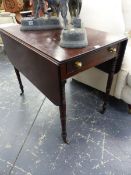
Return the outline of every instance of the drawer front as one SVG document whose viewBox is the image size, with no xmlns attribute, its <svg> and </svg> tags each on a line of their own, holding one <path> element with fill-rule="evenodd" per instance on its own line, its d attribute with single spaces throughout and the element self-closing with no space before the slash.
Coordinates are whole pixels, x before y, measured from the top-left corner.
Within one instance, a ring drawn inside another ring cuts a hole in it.
<svg viewBox="0 0 131 175">
<path fill-rule="evenodd" d="M 87 69 L 95 66 L 105 62 L 117 56 L 118 52 L 118 44 L 114 45 L 110 47 L 109 46 L 95 51 L 95 50 L 87 54 L 79 56 L 79 57 L 74 59 L 74 60 L 67 63 L 66 66 L 66 74 L 68 75 L 77 73 Z"/>
</svg>

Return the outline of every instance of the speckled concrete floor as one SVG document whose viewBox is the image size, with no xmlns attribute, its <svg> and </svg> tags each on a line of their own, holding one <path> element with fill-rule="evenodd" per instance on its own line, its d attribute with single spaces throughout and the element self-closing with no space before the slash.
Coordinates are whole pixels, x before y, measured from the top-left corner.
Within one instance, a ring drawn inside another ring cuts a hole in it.
<svg viewBox="0 0 131 175">
<path fill-rule="evenodd" d="M 111 98 L 106 113 L 103 115 L 98 112 L 98 109 L 102 103 L 102 93 L 76 82 L 68 80 L 66 86 L 67 114 L 68 122 L 67 120 L 68 136 L 69 140 L 71 141 L 69 145 L 63 144 L 60 135 L 60 124 L 58 107 L 54 105 L 42 94 L 22 75 L 22 80 L 24 85 L 25 93 L 23 97 L 19 96 L 20 91 L 13 68 L 5 55 L 1 52 L 0 57 L 0 175 L 10 175 L 8 174 L 17 175 L 131 175 L 131 116 L 127 112 L 127 106 L 124 102 Z"/>
</svg>

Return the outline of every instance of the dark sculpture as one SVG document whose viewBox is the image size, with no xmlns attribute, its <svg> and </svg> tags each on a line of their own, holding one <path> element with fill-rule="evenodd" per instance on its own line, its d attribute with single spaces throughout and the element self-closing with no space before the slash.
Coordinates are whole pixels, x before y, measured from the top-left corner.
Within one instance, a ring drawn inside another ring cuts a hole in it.
<svg viewBox="0 0 131 175">
<path fill-rule="evenodd" d="M 33 0 L 34 8 L 34 17 L 28 18 L 23 19 L 21 22 L 21 30 L 40 30 L 55 29 L 59 29 L 61 28 L 61 24 L 59 18 L 58 18 L 60 10 L 60 0 Z M 39 14 L 41 10 L 43 14 L 43 16 L 40 16 Z"/>
<path fill-rule="evenodd" d="M 68 5 L 69 6 L 69 10 L 71 17 L 78 17 L 80 13 L 82 4 L 82 1 L 80 0 L 69 0 Z"/>
<path fill-rule="evenodd" d="M 37 18 L 39 17 L 39 11 L 41 10 L 43 13 L 44 15 L 45 11 L 45 7 L 44 9 L 45 5 L 45 0 L 36 0 L 38 1 L 35 0 L 33 1 L 34 5 L 34 17 Z M 36 4 L 36 2 L 37 2 L 37 3 Z"/>
<path fill-rule="evenodd" d="M 60 45 L 61 47 L 70 48 L 79 48 L 86 47 L 88 43 L 87 38 L 86 30 L 83 27 L 82 29 L 81 20 L 79 17 L 79 16 L 81 9 L 82 5 L 82 1 L 80 0 L 63 0 L 65 5 L 60 9 L 62 14 L 62 8 L 64 9 L 64 12 L 62 16 L 64 20 L 65 25 L 65 29 L 62 32 L 61 36 Z M 68 5 L 71 18 L 71 23 L 68 27 L 66 20 L 67 12 L 66 6 L 68 1 Z"/>
<path fill-rule="evenodd" d="M 64 21 L 65 29 L 67 28 L 67 24 L 68 22 L 66 16 L 67 18 L 67 8 L 68 10 L 67 4 L 67 0 L 61 0 L 60 8 L 61 14 L 62 17 Z"/>
<path fill-rule="evenodd" d="M 60 8 L 60 0 L 46 0 L 48 4 L 48 9 L 49 7 L 52 14 L 52 16 L 56 16 L 54 15 L 59 16 Z"/>
<path fill-rule="evenodd" d="M 48 17 L 55 16 L 59 16 L 60 8 L 60 0 L 36 0 L 38 1 L 34 0 L 34 4 L 35 18 L 38 18 L 39 17 L 39 13 L 40 9 L 43 13 L 43 14 L 47 14 Z M 48 5 L 48 8 L 46 8 L 46 5 Z"/>
<path fill-rule="evenodd" d="M 21 22 L 21 30 L 41 30 L 56 29 L 60 29 L 61 27 L 61 23 L 59 17 L 60 12 L 64 22 L 64 28 L 61 34 L 60 45 L 61 47 L 72 48 L 77 48 L 86 47 L 88 43 L 87 40 L 86 30 L 81 26 L 81 20 L 79 17 L 79 16 L 81 9 L 82 4 L 82 0 L 37 0 L 37 2 L 36 4 L 36 0 L 34 0 L 34 17 L 23 19 Z M 67 16 L 68 6 L 71 18 L 71 24 L 68 24 Z M 41 17 L 39 16 L 39 12 L 41 11 L 43 12 L 43 16 Z"/>
</svg>

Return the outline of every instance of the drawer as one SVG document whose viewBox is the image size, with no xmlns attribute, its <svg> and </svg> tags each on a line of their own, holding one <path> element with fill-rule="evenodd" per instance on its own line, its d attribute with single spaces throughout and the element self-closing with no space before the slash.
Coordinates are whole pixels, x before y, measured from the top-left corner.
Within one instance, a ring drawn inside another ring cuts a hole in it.
<svg viewBox="0 0 131 175">
<path fill-rule="evenodd" d="M 110 47 L 108 46 L 109 47 L 105 47 L 95 50 L 94 50 L 86 54 L 84 54 L 76 58 L 72 61 L 68 62 L 66 65 L 66 74 L 77 73 L 87 69 L 95 66 L 105 62 L 117 56 L 118 52 L 118 44 L 116 44 Z"/>
</svg>

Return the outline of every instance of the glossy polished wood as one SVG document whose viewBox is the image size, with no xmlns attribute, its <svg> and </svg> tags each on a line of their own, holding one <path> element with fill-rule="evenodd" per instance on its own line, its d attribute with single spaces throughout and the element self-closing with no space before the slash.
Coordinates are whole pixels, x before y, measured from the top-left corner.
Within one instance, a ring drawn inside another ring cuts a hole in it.
<svg viewBox="0 0 131 175">
<path fill-rule="evenodd" d="M 20 25 L 14 26 L 1 28 L 0 30 L 7 54 L 10 60 L 14 66 L 15 70 L 18 70 L 26 76 L 37 88 L 51 100 L 54 104 L 59 106 L 62 131 L 62 136 L 63 140 L 67 143 L 66 120 L 66 111 L 65 88 L 65 80 L 70 77 L 80 72 L 90 68 L 97 65 L 99 69 L 103 70 L 109 74 L 108 78 L 105 98 L 103 107 L 103 111 L 105 111 L 108 100 L 108 98 L 111 87 L 114 74 L 119 71 L 121 66 L 125 49 L 127 42 L 127 38 L 123 36 L 115 36 L 107 33 L 92 29 L 87 29 L 87 35 L 89 44 L 87 47 L 79 49 L 66 49 L 59 46 L 61 30 L 37 31 L 30 31 L 26 32 L 20 31 Z M 16 72 L 21 88 L 22 85 L 18 71 Z M 76 62 L 79 63 L 80 66 L 76 66 Z"/>
<path fill-rule="evenodd" d="M 25 45 L 31 49 L 42 54 L 42 56 L 47 56 L 51 59 L 57 62 L 65 62 L 72 59 L 84 54 L 86 54 L 94 50 L 95 51 L 100 49 L 102 47 L 109 46 L 113 44 L 111 43 L 118 43 L 118 41 L 122 40 L 126 37 L 122 36 L 116 36 L 103 32 L 87 28 L 87 35 L 89 44 L 88 47 L 83 48 L 79 49 L 68 49 L 62 48 L 59 46 L 61 30 L 57 30 L 39 31 L 20 31 L 20 27 L 19 25 L 17 26 L 10 27 L 8 28 L 4 28 L 4 31 L 2 31 L 11 37 L 19 42 L 22 42 L 23 45 Z M 93 46 L 100 46 L 100 48 L 98 47 L 97 49 Z"/>
<path fill-rule="evenodd" d="M 128 113 L 131 114 L 131 104 L 128 104 Z"/>
</svg>

